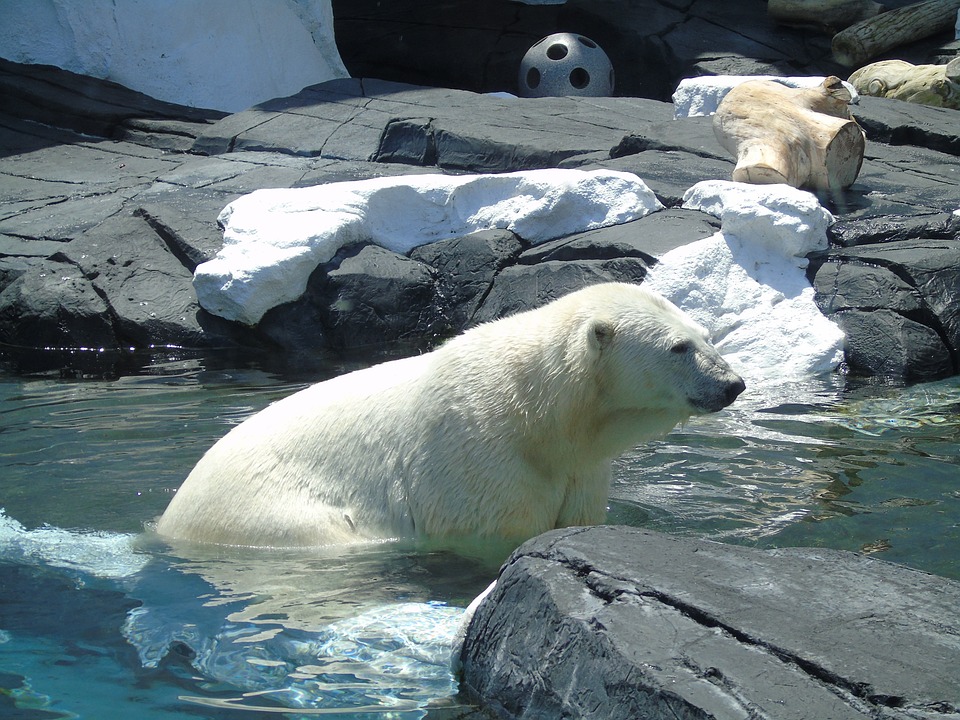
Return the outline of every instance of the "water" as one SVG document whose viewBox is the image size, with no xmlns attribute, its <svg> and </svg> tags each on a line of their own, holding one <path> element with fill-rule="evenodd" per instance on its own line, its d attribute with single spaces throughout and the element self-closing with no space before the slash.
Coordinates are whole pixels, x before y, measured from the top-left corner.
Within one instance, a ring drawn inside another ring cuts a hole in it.
<svg viewBox="0 0 960 720">
<path fill-rule="evenodd" d="M 413 543 L 383 543 L 339 549 L 270 551 L 166 545 L 143 528 L 159 515 L 194 462 L 227 429 L 269 403 L 344 367 L 275 370 L 255 363 L 217 366 L 209 360 L 170 358 L 114 380 L 0 377 L 0 617 L 0 718 L 132 718 L 145 719 L 286 717 L 381 718 L 453 718 L 465 713 L 446 663 L 463 608 L 493 577 L 506 549 L 474 547 L 458 554 Z M 861 551 L 960 581 L 960 378 L 910 387 L 856 386 L 830 376 L 788 386 L 752 387 L 730 410 L 692 421 L 661 441 L 637 449 L 616 462 L 609 521 L 759 547 L 819 546 Z"/>
</svg>

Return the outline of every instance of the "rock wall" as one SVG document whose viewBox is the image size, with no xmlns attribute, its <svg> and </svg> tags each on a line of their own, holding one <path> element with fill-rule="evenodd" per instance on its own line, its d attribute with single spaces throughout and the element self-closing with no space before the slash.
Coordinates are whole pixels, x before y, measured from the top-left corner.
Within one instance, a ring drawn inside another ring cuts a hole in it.
<svg viewBox="0 0 960 720">
<path fill-rule="evenodd" d="M 535 42 L 554 32 L 580 33 L 597 42 L 613 62 L 617 95 L 669 100 L 680 79 L 704 75 L 839 75 L 845 78 L 848 70 L 832 61 L 829 35 L 779 26 L 768 18 L 765 0 L 744 0 L 734 3 L 719 3 L 712 0 L 667 1 L 661 0 L 567 0 L 561 4 L 529 5 L 508 0 L 451 0 L 441 3 L 424 3 L 413 0 L 334 0 L 335 32 L 343 61 L 353 77 L 373 77 L 428 86 L 457 88 L 481 92 L 518 92 L 517 76 L 522 57 Z M 898 56 L 928 62 L 929 42 L 897 50 Z M 889 0 L 883 4 L 892 8 L 912 0 Z"/>
<path fill-rule="evenodd" d="M 5 215 L 0 220 L 0 340 L 11 346 L 70 349 L 69 364 L 81 362 L 78 348 L 118 352 L 170 345 L 187 348 L 280 346 L 292 354 L 307 349 L 371 353 L 427 345 L 472 323 L 537 304 L 583 284 L 606 279 L 640 281 L 657 260 L 672 249 L 711 235 L 720 223 L 709 214 L 680 208 L 686 190 L 703 179 L 728 179 L 733 163 L 715 141 L 708 117 L 674 119 L 672 104 L 636 98 L 575 98 L 511 99 L 365 80 L 336 80 L 228 117 L 164 104 L 122 88 L 46 69 L 0 64 L 0 92 L 17 114 L 7 117 L 1 168 L 10 180 Z M 303 296 L 269 311 L 255 327 L 226 321 L 200 309 L 192 280 L 196 266 L 214 257 L 224 243 L 217 219 L 225 205 L 256 188 L 298 187 L 345 180 L 451 171 L 492 172 L 554 167 L 619 170 L 640 176 L 667 209 L 636 222 L 563 238 L 533 248 L 521 236 L 465 236 L 406 254 L 359 245 L 348 248 L 310 274 Z M 849 331 L 847 362 L 853 372 L 929 378 L 955 372 L 957 365 L 955 263 L 957 216 L 943 209 L 960 207 L 950 111 L 912 107 L 908 114 L 895 102 L 870 98 L 855 110 L 871 138 L 861 177 L 844 196 L 822 198 L 837 219 L 829 230 L 833 247 L 814 254 L 808 271 L 822 309 Z M 837 286 L 835 276 L 865 279 L 877 262 L 863 247 L 892 253 L 886 261 L 901 290 L 876 297 L 867 286 Z M 933 239 L 940 252 L 896 253 L 901 243 L 921 248 Z M 113 138 L 108 145 L 89 135 Z"/>
<path fill-rule="evenodd" d="M 70 374 L 78 363 L 157 347 L 281 349 L 282 356 L 323 351 L 371 355 L 428 346 L 468 325 L 549 300 L 556 295 L 598 280 L 640 281 L 669 251 L 715 234 L 721 222 L 709 213 L 682 208 L 684 194 L 701 181 L 728 179 L 734 162 L 715 140 L 709 117 L 676 118 L 672 103 L 642 97 L 522 99 L 356 78 L 329 81 L 228 116 L 164 103 L 118 85 L 47 68 L 2 62 L 0 66 L 1 171 L 6 178 L 0 227 L 0 339 L 17 358 L 25 348 L 61 348 L 64 354 L 43 350 L 46 361 Z M 407 252 L 378 247 L 367 237 L 340 251 L 309 274 L 303 294 L 268 311 L 258 322 L 230 322 L 201 309 L 193 283 L 194 270 L 218 254 L 225 240 L 217 219 L 224 207 L 253 190 L 425 174 L 498 173 L 550 168 L 622 171 L 643 179 L 666 209 L 632 223 L 569 236 L 535 246 L 520 234 L 492 231 L 452 238 Z M 956 247 L 960 201 L 956 112 L 864 97 L 853 111 L 869 137 L 859 180 L 844 193 L 819 198 L 836 220 L 828 229 L 830 246 L 810 254 L 807 274 L 820 309 L 847 332 L 846 367 L 852 373 L 924 380 L 958 371 Z M 689 2 L 675 26 L 676 3 L 637 3 L 653 19 L 674 18 L 649 40 L 671 38 L 669 58 L 654 67 L 659 78 L 710 68 L 703 42 L 717 51 L 709 56 L 754 61 L 788 50 L 795 66 L 824 62 L 817 36 L 772 25 L 758 3 L 721 11 L 709 3 Z M 536 18 L 578 12 L 612 13 L 619 4 L 569 2 L 559 7 L 494 3 L 484 26 L 494 35 L 475 35 L 476 58 L 500 58 L 497 42 L 511 40 L 518 52 L 530 38 L 561 28 Z M 432 34 L 446 16 L 459 53 L 473 50 L 459 35 L 452 2 L 433 9 Z M 383 45 L 418 36 L 414 55 L 431 46 L 427 38 L 382 21 Z M 377 67 L 380 75 L 405 72 L 402 56 Z M 463 71 L 457 54 L 432 69 Z M 767 49 L 740 47 L 730 33 L 757 41 Z M 341 41 L 348 59 L 357 47 L 347 34 Z M 529 19 L 535 25 L 520 43 L 515 36 Z M 360 3 L 355 12 L 395 12 Z M 335 21 L 350 24 L 347 9 Z"/>
</svg>

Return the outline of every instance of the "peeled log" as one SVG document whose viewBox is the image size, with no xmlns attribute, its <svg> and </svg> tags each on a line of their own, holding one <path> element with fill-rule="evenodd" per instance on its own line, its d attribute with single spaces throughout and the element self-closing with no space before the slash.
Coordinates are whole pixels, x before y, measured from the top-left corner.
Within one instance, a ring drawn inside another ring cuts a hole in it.
<svg viewBox="0 0 960 720">
<path fill-rule="evenodd" d="M 900 45 L 919 40 L 946 29 L 953 27 L 960 4 L 960 0 L 929 0 L 889 11 L 857 23 L 836 34 L 832 42 L 833 57 L 838 63 L 850 67 L 858 66 L 875 56 Z"/>
<path fill-rule="evenodd" d="M 885 97 L 914 103 L 960 110 L 960 57 L 952 59 L 947 65 L 916 65 L 900 60 L 886 60 L 866 65 L 850 75 L 849 81 L 861 94 L 879 97 Z"/>
<path fill-rule="evenodd" d="M 785 25 L 820 28 L 832 33 L 865 19 L 872 17 L 883 11 L 886 7 L 872 0 L 768 0 L 768 15 L 777 22 Z"/>
<path fill-rule="evenodd" d="M 732 175 L 734 181 L 758 184 L 785 183 L 792 186 L 834 191 L 851 186 L 859 173 L 865 148 L 864 132 L 851 117 L 847 105 L 851 96 L 839 79 L 831 76 L 816 88 L 800 89 L 787 87 L 775 81 L 763 80 L 747 81 L 733 88 L 722 100 L 713 119 L 714 131 L 721 145 L 738 159 Z"/>
</svg>

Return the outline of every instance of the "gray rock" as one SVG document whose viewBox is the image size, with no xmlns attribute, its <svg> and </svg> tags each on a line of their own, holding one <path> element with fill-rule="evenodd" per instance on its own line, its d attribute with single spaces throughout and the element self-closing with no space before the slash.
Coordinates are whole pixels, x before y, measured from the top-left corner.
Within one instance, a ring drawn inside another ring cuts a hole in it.
<svg viewBox="0 0 960 720">
<path fill-rule="evenodd" d="M 960 355 L 960 306 L 956 300 L 960 282 L 960 238 L 891 241 L 836 249 L 812 256 L 808 273 L 814 284 L 816 303 L 827 316 L 836 319 L 847 335 L 847 363 L 852 371 L 863 374 L 925 379 L 946 376 L 957 372 Z"/>
<path fill-rule="evenodd" d="M 506 268 L 496 276 L 492 288 L 475 317 L 477 322 L 486 322 L 517 312 L 538 307 L 577 289 L 601 282 L 619 281 L 640 283 L 646 275 L 648 266 L 639 256 L 608 259 L 588 259 L 564 261 L 551 260 L 529 265 L 514 265 Z"/>
<path fill-rule="evenodd" d="M 846 335 L 845 360 L 850 372 L 858 375 L 902 378 L 909 381 L 925 381 L 946 377 L 956 372 L 955 363 L 950 350 L 939 335 L 930 327 L 889 309 L 876 309 L 869 312 L 852 309 L 835 312 L 831 317 Z"/>
<path fill-rule="evenodd" d="M 494 279 L 499 272 L 516 261 L 523 248 L 521 241 L 511 232 L 504 230 L 490 230 L 470 234 L 462 237 L 435 242 L 415 248 L 410 254 L 411 258 L 430 266 L 436 271 L 437 283 L 436 295 L 438 324 L 437 332 L 443 334 L 456 334 L 472 324 L 478 310 L 490 291 Z"/>
<path fill-rule="evenodd" d="M 436 320 L 434 275 L 426 265 L 375 245 L 366 245 L 354 255 L 344 258 L 337 268 L 327 272 L 323 293 L 327 310 L 328 337 L 333 348 L 355 350 L 364 348 L 379 349 L 392 343 L 407 341 L 415 342 L 432 337 Z"/>
<path fill-rule="evenodd" d="M 894 219 L 920 215 L 926 216 L 955 208 L 960 200 L 960 180 L 957 176 L 957 157 L 921 147 L 884 146 L 868 143 L 860 174 L 852 186 L 831 196 L 823 195 L 820 200 L 837 216 L 846 220 L 883 217 Z"/>
<path fill-rule="evenodd" d="M 864 130 L 869 141 L 891 145 L 919 146 L 956 156 L 960 154 L 960 137 L 955 130 L 957 121 L 955 110 L 903 102 L 890 102 L 883 99 L 869 96 L 861 96 L 857 104 L 851 107 L 854 117 Z"/>
<path fill-rule="evenodd" d="M 625 528 L 593 527 L 553 531 L 522 545 L 504 565 L 493 592 L 480 604 L 470 623 L 460 657 L 464 686 L 503 718 L 768 718 L 806 720 L 813 718 L 915 718 L 954 717 L 960 710 L 960 687 L 955 678 L 960 657 L 960 584 L 853 553 L 812 549 L 758 550 Z"/>
<path fill-rule="evenodd" d="M 70 263 L 45 260 L 27 267 L 0 294 L 0 342 L 16 347 L 57 349 L 62 348 L 116 348 L 120 345 L 108 306 L 89 280 Z"/>
<path fill-rule="evenodd" d="M 632 133 L 624 137 L 610 152 L 610 159 L 597 162 L 601 166 L 634 173 L 643 179 L 664 205 L 671 207 L 680 206 L 685 191 L 698 182 L 706 180 L 729 180 L 735 165 L 734 160 L 724 151 L 715 138 L 710 117 L 692 117 L 651 124 L 645 133 Z"/>
<path fill-rule="evenodd" d="M 201 213 L 196 210 L 205 206 L 194 196 L 185 210 L 174 205 L 152 202 L 145 203 L 136 209 L 135 215 L 144 219 L 157 236 L 163 240 L 169 250 L 174 254 L 185 269 L 192 273 L 198 265 L 214 258 L 223 244 L 223 232 L 214 219 L 215 215 L 209 212 Z M 222 202 L 222 196 L 216 195 L 215 206 L 219 207 Z M 182 204 L 184 199 L 182 193 L 178 198 Z"/>
<path fill-rule="evenodd" d="M 928 214 L 903 217 L 899 216 L 885 216 L 846 220 L 842 219 L 834 223 L 827 231 L 832 246 L 849 247 L 856 245 L 893 241 L 903 241 L 917 238 L 946 239 L 960 237 L 960 214 L 944 212 L 936 212 Z"/>
<path fill-rule="evenodd" d="M 719 222 L 713 217 L 700 212 L 675 208 L 659 211 L 629 223 L 587 231 L 538 245 L 524 252 L 519 259 L 520 264 L 534 264 L 545 261 L 582 260 L 602 260 L 618 258 L 640 258 L 649 267 L 657 262 L 657 258 L 673 249 L 715 234 L 719 229 Z"/>
<path fill-rule="evenodd" d="M 108 306 L 110 316 L 118 338 L 125 346 L 148 347 L 152 345 L 172 345 L 203 348 L 209 341 L 199 319 L 200 308 L 192 285 L 192 274 L 140 217 L 118 215 L 88 231 L 51 258 L 72 266 L 71 274 L 87 278 Z"/>
<path fill-rule="evenodd" d="M 817 294 L 818 307 L 827 315 L 847 310 L 860 310 L 867 312 L 882 309 L 888 309 L 903 315 L 919 314 L 924 307 L 924 301 L 917 289 L 889 268 L 848 262 L 827 262 L 817 272 L 814 284 Z"/>
</svg>

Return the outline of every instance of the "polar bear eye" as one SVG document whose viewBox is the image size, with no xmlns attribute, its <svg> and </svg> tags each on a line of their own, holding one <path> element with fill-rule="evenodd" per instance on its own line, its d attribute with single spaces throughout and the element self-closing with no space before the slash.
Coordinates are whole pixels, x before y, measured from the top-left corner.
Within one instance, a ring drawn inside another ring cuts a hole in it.
<svg viewBox="0 0 960 720">
<path fill-rule="evenodd" d="M 692 350 L 692 344 L 688 341 L 681 341 L 676 343 L 670 348 L 670 352 L 676 354 L 686 354 Z"/>
</svg>

